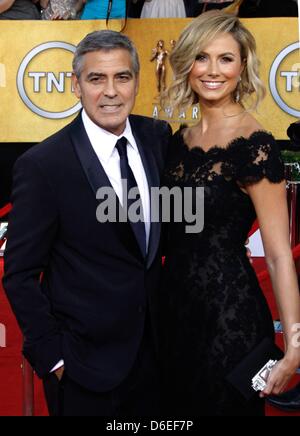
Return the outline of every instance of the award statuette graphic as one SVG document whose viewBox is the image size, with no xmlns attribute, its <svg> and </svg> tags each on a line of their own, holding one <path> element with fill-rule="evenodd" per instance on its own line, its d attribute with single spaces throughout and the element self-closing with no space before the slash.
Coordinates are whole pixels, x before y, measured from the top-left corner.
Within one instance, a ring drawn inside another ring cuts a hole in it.
<svg viewBox="0 0 300 436">
<path fill-rule="evenodd" d="M 165 49 L 163 40 L 158 40 L 156 47 L 156 48 L 152 49 L 152 56 L 150 60 L 152 63 L 155 59 L 156 61 L 156 72 L 157 90 L 159 94 L 166 89 L 166 63 L 167 57 L 170 53 Z"/>
<path fill-rule="evenodd" d="M 169 57 L 176 45 L 176 39 L 169 39 L 169 46 L 166 50 L 165 42 L 162 38 L 157 40 L 156 47 L 152 49 L 152 55 L 149 61 L 151 62 L 156 61 L 155 69 L 156 89 L 157 93 L 153 96 L 153 107 L 151 115 L 153 118 L 165 120 L 171 123 L 182 124 L 182 122 L 196 122 L 199 118 L 199 108 L 198 104 L 194 104 L 187 110 L 178 110 L 174 111 L 171 107 L 162 108 L 160 104 L 160 99 L 167 87 L 169 67 L 171 68 L 170 62 L 168 62 Z"/>
</svg>

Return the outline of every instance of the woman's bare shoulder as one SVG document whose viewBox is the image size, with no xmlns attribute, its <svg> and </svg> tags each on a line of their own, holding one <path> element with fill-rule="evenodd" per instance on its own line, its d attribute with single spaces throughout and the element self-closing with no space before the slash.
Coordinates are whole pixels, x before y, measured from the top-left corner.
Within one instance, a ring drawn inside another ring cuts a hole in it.
<svg viewBox="0 0 300 436">
<path fill-rule="evenodd" d="M 258 131 L 262 131 L 265 130 L 264 126 L 257 121 L 251 114 L 247 114 L 243 119 L 243 120 L 240 126 L 241 134 L 241 136 L 247 137 L 251 136 L 254 132 Z"/>
</svg>

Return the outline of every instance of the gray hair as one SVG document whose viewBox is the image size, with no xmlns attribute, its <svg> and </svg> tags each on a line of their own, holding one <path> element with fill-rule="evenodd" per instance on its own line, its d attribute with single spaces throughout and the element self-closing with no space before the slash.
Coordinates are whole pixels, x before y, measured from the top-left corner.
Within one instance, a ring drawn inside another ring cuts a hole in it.
<svg viewBox="0 0 300 436">
<path fill-rule="evenodd" d="M 101 50 L 107 51 L 117 49 L 123 49 L 128 51 L 131 57 L 132 63 L 132 67 L 135 75 L 138 75 L 140 68 L 139 58 L 137 51 L 132 41 L 125 35 L 115 31 L 107 30 L 102 30 L 98 31 L 95 31 L 86 35 L 82 41 L 78 45 L 75 52 L 73 61 L 72 66 L 73 66 L 73 70 L 77 78 L 79 78 L 82 72 L 83 64 L 83 58 L 86 53 L 93 52 Z"/>
</svg>

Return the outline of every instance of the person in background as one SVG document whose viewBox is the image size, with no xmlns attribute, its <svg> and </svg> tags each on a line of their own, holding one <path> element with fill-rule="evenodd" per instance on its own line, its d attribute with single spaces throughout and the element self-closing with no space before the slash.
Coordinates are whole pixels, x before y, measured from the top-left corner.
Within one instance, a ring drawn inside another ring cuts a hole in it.
<svg viewBox="0 0 300 436">
<path fill-rule="evenodd" d="M 118 19 L 126 17 L 126 0 L 114 0 L 111 2 L 108 0 L 87 0 L 84 6 L 83 11 L 80 18 L 83 20 L 104 19 L 108 17 L 111 19 Z"/>
<path fill-rule="evenodd" d="M 198 102 L 200 107 L 201 119 L 195 126 L 185 126 L 175 133 L 171 144 L 162 184 L 170 189 L 191 190 L 190 197 L 194 199 L 193 209 L 195 214 L 202 214 L 197 208 L 197 189 L 204 188 L 204 229 L 198 233 L 187 233 L 186 227 L 190 222 L 174 220 L 169 227 L 160 303 L 161 317 L 160 346 L 165 392 L 166 411 L 172 416 L 257 416 L 264 415 L 264 396 L 282 392 L 300 364 L 300 346 L 294 328 L 300 325 L 300 300 L 297 278 L 289 238 L 289 224 L 283 163 L 275 138 L 260 125 L 250 112 L 263 98 L 265 89 L 259 77 L 255 39 L 235 15 L 213 10 L 201 14 L 184 29 L 169 57 L 174 79 L 162 101 L 164 107 L 183 110 Z M 265 341 L 274 342 L 274 330 L 272 317 L 254 270 L 248 262 L 244 242 L 257 216 L 259 222 L 268 266 L 283 326 L 285 341 L 285 356 L 273 368 L 265 388 L 259 395 L 253 391 L 253 397 L 248 401 L 229 381 L 229 375 L 248 355 Z"/>
<path fill-rule="evenodd" d="M 213 9 L 221 9 L 225 8 L 233 3 L 233 0 L 184 0 L 185 4 L 186 12 L 187 17 L 195 17 L 201 14 L 206 11 Z"/>
<path fill-rule="evenodd" d="M 145 0 L 141 13 L 141 18 L 182 18 L 186 17 L 185 5 L 183 0 L 163 0 L 165 1 L 157 0 Z"/>
<path fill-rule="evenodd" d="M 0 20 L 36 20 L 41 19 L 41 15 L 39 10 L 37 6 L 34 1 L 30 0 L 0 0 Z"/>
<path fill-rule="evenodd" d="M 195 17 L 208 10 L 217 8 L 221 9 L 233 4 L 235 0 L 167 0 L 163 1 L 157 0 L 129 0 L 128 16 L 134 18 L 151 18 L 174 17 Z"/>
<path fill-rule="evenodd" d="M 144 4 L 144 0 L 128 0 L 128 17 L 131 18 L 140 18 L 142 9 Z"/>
<path fill-rule="evenodd" d="M 42 19 L 47 20 L 69 20 L 73 19 L 74 20 L 80 18 L 80 13 L 86 0 L 40 0 L 40 4 L 42 8 Z"/>
<path fill-rule="evenodd" d="M 286 0 L 282 1 L 266 0 L 244 0 L 239 9 L 239 17 L 244 18 L 274 17 L 287 17 L 298 16 L 298 11 L 297 0 Z"/>
</svg>

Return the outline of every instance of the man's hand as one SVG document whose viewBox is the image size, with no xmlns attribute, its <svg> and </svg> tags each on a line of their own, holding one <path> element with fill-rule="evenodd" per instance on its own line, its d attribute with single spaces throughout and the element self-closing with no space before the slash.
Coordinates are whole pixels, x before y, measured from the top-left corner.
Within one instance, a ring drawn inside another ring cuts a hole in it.
<svg viewBox="0 0 300 436">
<path fill-rule="evenodd" d="M 64 366 L 61 367 L 55 371 L 55 374 L 59 381 L 61 381 L 62 378 L 64 373 Z"/>
</svg>

